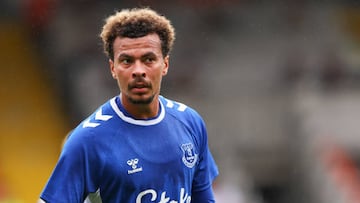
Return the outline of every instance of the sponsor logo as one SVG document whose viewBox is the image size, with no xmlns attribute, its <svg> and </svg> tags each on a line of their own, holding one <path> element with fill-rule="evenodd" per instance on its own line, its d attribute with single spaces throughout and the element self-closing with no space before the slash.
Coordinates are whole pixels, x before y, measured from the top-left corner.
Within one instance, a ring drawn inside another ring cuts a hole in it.
<svg viewBox="0 0 360 203">
<path fill-rule="evenodd" d="M 137 158 L 133 159 L 131 159 L 127 161 L 127 163 L 130 167 L 131 166 L 132 169 L 130 170 L 128 170 L 128 174 L 132 174 L 135 173 L 140 172 L 144 169 L 142 167 L 138 167 L 138 165 L 137 165 L 139 161 L 139 159 Z"/>
<path fill-rule="evenodd" d="M 183 155 L 182 160 L 185 165 L 189 168 L 193 168 L 196 163 L 199 155 L 195 154 L 194 147 L 192 143 L 185 143 L 187 144 L 183 144 L 182 143 L 181 148 L 183 152 Z"/>
<path fill-rule="evenodd" d="M 142 203 L 143 201 L 142 202 L 143 197 L 147 196 L 151 197 L 151 202 L 164 203 L 190 203 L 191 201 L 191 196 L 188 195 L 188 193 L 186 193 L 184 188 L 182 188 L 181 187 L 179 200 L 173 200 L 169 197 L 166 196 L 166 191 L 162 192 L 158 201 L 157 199 L 158 197 L 158 193 L 153 189 L 148 189 L 143 191 L 138 194 L 136 199 L 136 203 Z"/>
</svg>

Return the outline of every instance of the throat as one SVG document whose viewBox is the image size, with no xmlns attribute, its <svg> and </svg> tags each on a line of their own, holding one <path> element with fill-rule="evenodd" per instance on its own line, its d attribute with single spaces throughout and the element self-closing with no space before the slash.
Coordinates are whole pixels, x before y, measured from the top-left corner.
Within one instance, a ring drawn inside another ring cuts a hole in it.
<svg viewBox="0 0 360 203">
<path fill-rule="evenodd" d="M 161 110 L 160 104 L 158 99 L 154 99 L 149 103 L 135 103 L 128 99 L 123 99 L 125 98 L 120 97 L 121 104 L 127 113 L 132 117 L 136 119 L 140 119 L 145 120 L 155 118 L 158 116 Z"/>
</svg>

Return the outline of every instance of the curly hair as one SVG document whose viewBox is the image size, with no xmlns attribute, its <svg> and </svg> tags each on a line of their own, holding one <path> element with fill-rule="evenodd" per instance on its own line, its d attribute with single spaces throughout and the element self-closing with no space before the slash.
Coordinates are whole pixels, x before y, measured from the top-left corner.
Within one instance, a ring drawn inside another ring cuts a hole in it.
<svg viewBox="0 0 360 203">
<path fill-rule="evenodd" d="M 159 37 L 161 41 L 161 45 L 162 53 L 164 57 L 168 55 L 172 48 L 175 38 L 175 32 L 173 27 L 170 21 L 165 17 L 159 14 L 155 11 L 149 8 L 135 8 L 131 9 L 125 9 L 118 11 L 113 15 L 109 16 L 106 20 L 101 32 L 100 36 L 102 40 L 103 44 L 104 51 L 108 58 L 114 60 L 113 44 L 115 39 L 119 36 L 120 37 L 135 38 L 146 36 L 146 35 L 156 33 Z"/>
</svg>

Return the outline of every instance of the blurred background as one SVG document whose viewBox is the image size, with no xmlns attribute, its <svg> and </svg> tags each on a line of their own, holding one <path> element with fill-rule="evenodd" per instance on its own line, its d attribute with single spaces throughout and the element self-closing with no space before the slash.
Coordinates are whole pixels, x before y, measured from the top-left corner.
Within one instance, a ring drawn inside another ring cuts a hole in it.
<svg viewBox="0 0 360 203">
<path fill-rule="evenodd" d="M 0 5 L 0 83 L 0 203 L 11 202 L 24 203 L 36 201 L 59 156 L 62 141 L 68 132 L 100 105 L 118 93 L 118 89 L 110 74 L 107 59 L 103 53 L 99 34 L 105 18 L 116 10 L 138 6 L 149 6 L 170 19 L 176 28 L 177 38 L 170 60 L 170 71 L 163 82 L 162 95 L 184 103 L 198 110 L 207 123 L 210 147 L 221 171 L 214 186 L 218 203 L 356 203 L 360 202 L 360 41 L 360 0 L 267 0 L 222 0 L 137 1 L 127 0 L 117 1 L 75 0 L 1 0 Z"/>
</svg>

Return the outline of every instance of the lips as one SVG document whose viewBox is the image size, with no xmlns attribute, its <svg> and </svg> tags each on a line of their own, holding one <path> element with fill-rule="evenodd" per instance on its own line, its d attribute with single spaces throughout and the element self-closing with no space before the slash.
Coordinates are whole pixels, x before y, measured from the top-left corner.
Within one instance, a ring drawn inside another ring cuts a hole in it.
<svg viewBox="0 0 360 203">
<path fill-rule="evenodd" d="M 147 88 L 148 86 L 144 84 L 136 84 L 131 87 L 133 88 Z"/>
<path fill-rule="evenodd" d="M 130 90 L 136 93 L 143 93 L 152 87 L 151 86 L 151 85 L 145 82 L 136 82 L 129 84 L 129 90 Z"/>
<path fill-rule="evenodd" d="M 129 89 L 139 88 L 137 89 L 145 88 L 149 88 L 150 86 L 150 85 L 143 83 L 133 83 L 135 84 L 131 84 L 129 85 Z"/>
</svg>

